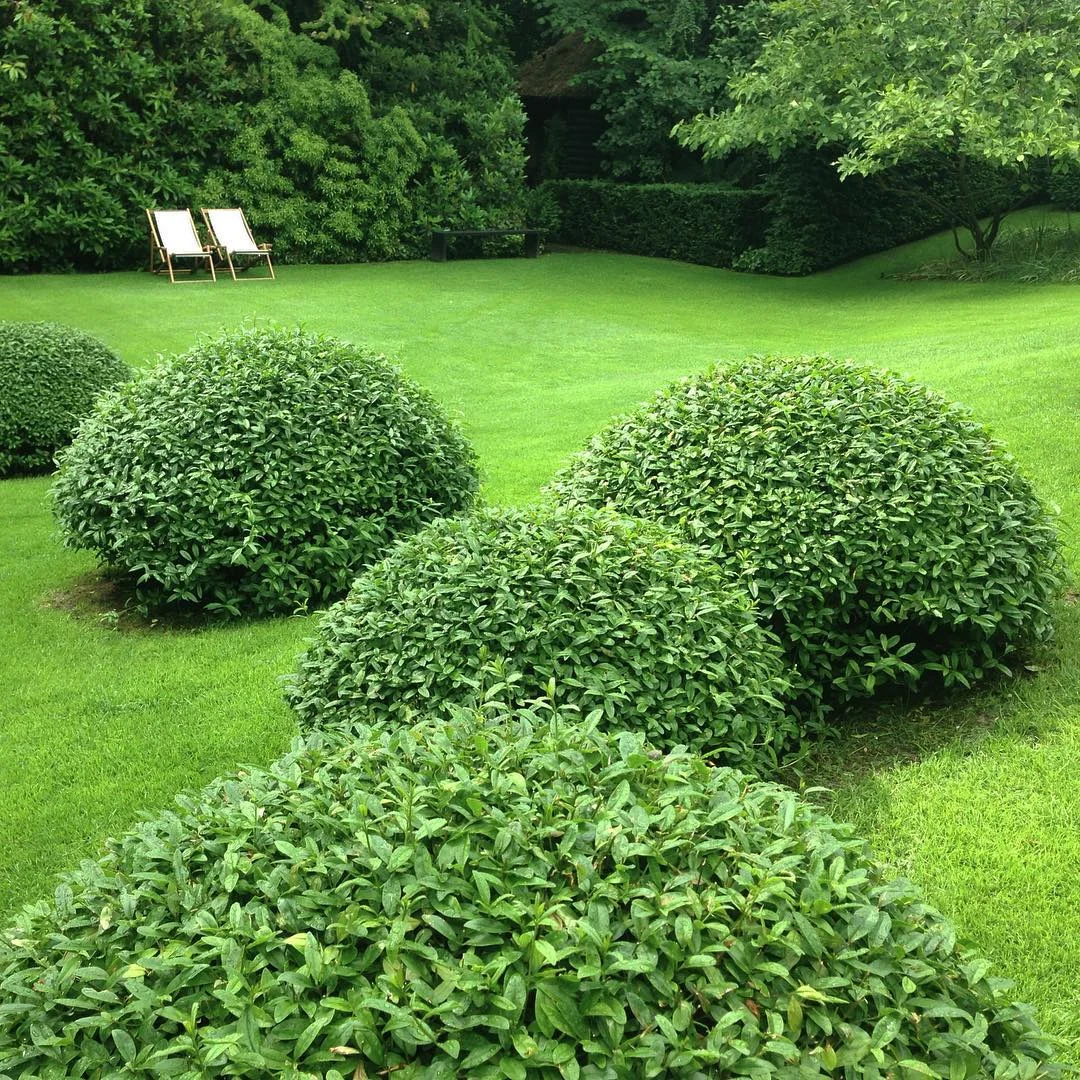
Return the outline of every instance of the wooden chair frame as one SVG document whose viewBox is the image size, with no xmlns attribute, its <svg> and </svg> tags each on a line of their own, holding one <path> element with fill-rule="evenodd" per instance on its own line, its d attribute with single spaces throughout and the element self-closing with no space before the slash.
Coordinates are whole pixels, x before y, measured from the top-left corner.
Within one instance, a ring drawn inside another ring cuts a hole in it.
<svg viewBox="0 0 1080 1080">
<path fill-rule="evenodd" d="M 156 274 L 167 271 L 172 283 L 204 283 L 206 279 L 199 281 L 193 278 L 187 282 L 177 282 L 176 274 L 193 274 L 197 266 L 185 267 L 175 267 L 173 260 L 177 258 L 200 260 L 205 259 L 210 273 L 210 282 L 216 282 L 216 273 L 213 260 L 214 256 L 214 246 L 201 243 L 190 210 L 178 211 L 164 211 L 145 209 L 149 227 L 149 271 Z M 199 250 L 183 251 L 168 247 L 163 240 L 156 214 L 186 214 L 191 230 L 191 234 L 199 244 Z"/>
<path fill-rule="evenodd" d="M 232 257 L 255 260 L 265 257 L 268 276 L 252 278 L 248 280 L 274 280 L 276 276 L 271 257 L 272 245 L 255 243 L 250 227 L 241 208 L 200 208 L 207 229 L 219 256 L 227 265 L 234 281 L 238 281 L 237 269 L 244 273 L 256 264 L 253 260 L 237 267 Z M 221 215 L 235 215 L 230 235 L 226 230 Z M 218 220 L 215 228 L 215 214 Z"/>
</svg>

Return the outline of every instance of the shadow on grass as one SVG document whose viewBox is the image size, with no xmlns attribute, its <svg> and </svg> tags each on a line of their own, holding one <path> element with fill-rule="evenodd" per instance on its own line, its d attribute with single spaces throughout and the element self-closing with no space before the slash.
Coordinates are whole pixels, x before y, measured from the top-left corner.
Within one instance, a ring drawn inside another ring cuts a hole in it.
<svg viewBox="0 0 1080 1080">
<path fill-rule="evenodd" d="M 96 624 L 103 628 L 124 633 L 144 634 L 157 632 L 172 633 L 197 633 L 207 629 L 249 621 L 207 612 L 196 604 L 173 604 L 169 608 L 147 612 L 140 609 L 136 601 L 134 582 L 125 576 L 98 569 L 75 577 L 62 588 L 46 594 L 41 601 L 42 606 L 65 613 L 77 621 Z"/>
<path fill-rule="evenodd" d="M 876 778 L 891 770 L 918 763 L 945 749 L 975 754 L 988 739 L 1002 737 L 1037 742 L 1056 730 L 1062 707 L 1080 703 L 1080 606 L 1072 593 L 1058 605 L 1058 641 L 1017 668 L 1012 676 L 998 676 L 970 690 L 959 688 L 928 699 L 911 697 L 865 708 L 836 719 L 834 733 L 782 777 L 783 781 L 827 808 L 833 801 L 836 792 L 859 786 L 862 817 L 873 825 L 888 805 L 888 786 Z"/>
</svg>

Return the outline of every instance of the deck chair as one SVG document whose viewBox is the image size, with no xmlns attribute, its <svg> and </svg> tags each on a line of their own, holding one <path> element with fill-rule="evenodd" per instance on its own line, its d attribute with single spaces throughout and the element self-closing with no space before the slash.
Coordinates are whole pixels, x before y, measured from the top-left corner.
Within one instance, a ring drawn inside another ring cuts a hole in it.
<svg viewBox="0 0 1080 1080">
<path fill-rule="evenodd" d="M 240 269 L 245 271 L 252 265 L 254 259 L 265 258 L 270 277 L 259 280 L 270 280 L 275 278 L 271 257 L 271 244 L 257 244 L 254 240 L 242 209 L 209 209 L 203 208 L 201 212 L 219 254 L 226 261 L 234 281 L 238 280 L 233 256 L 237 256 L 241 260 Z"/>
<path fill-rule="evenodd" d="M 150 271 L 157 274 L 167 269 L 171 282 L 176 284 L 176 273 L 193 273 L 199 262 L 190 267 L 178 268 L 173 264 L 176 259 L 206 260 L 212 281 L 216 281 L 212 246 L 203 244 L 197 233 L 190 210 L 154 210 L 146 209 L 150 232 Z"/>
</svg>

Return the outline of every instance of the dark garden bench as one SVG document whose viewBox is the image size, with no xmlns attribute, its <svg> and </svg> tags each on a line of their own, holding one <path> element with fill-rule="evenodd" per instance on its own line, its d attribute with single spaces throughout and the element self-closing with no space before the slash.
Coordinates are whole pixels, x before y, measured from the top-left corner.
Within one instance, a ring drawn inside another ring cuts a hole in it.
<svg viewBox="0 0 1080 1080">
<path fill-rule="evenodd" d="M 430 256 L 432 261 L 447 261 L 448 240 L 452 237 L 495 237 L 523 235 L 525 240 L 524 249 L 524 256 L 528 258 L 537 258 L 541 241 L 547 230 L 531 228 L 509 229 L 462 229 L 458 230 L 444 229 L 432 230 Z"/>
</svg>

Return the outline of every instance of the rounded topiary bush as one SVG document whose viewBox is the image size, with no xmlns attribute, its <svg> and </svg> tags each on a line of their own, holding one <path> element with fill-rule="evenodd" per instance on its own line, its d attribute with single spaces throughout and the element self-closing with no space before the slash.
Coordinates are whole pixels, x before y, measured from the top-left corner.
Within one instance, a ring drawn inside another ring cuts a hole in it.
<svg viewBox="0 0 1080 1080">
<path fill-rule="evenodd" d="M 70 441 L 74 428 L 92 411 L 96 396 L 130 376 L 129 367 L 99 340 L 76 328 L 55 323 L 0 322 L 0 477 L 49 470 L 58 451 Z"/>
<path fill-rule="evenodd" d="M 382 355 L 341 341 L 284 328 L 244 328 L 201 343 L 183 355 L 162 362 L 102 401 L 64 456 L 53 491 L 54 508 L 67 545 L 90 550 L 137 582 L 136 599 L 146 608 L 180 601 L 229 612 L 276 613 L 320 603 L 344 594 L 356 573 L 396 538 L 472 503 L 478 484 L 474 451 L 439 404 Z"/>
<path fill-rule="evenodd" d="M 642 730 L 659 746 L 682 744 L 748 767 L 770 768 L 797 739 L 797 728 L 781 711 L 776 697 L 784 691 L 780 648 L 758 627 L 746 596 L 729 588 L 715 566 L 664 528 L 595 510 L 488 510 L 436 523 L 406 541 L 357 580 L 348 597 L 327 612 L 287 694 L 306 728 L 344 717 L 396 721 L 427 708 L 430 701 L 466 702 L 492 695 L 515 706 L 549 695 L 588 714 L 595 709 L 626 728 Z"/>
<path fill-rule="evenodd" d="M 489 723 L 462 713 L 395 730 L 322 731 L 271 767 L 222 781 L 108 845 L 104 858 L 65 878 L 52 901 L 27 909 L 0 939 L 0 1073 L 13 1077 L 138 1075 L 439 1078 L 716 1077 L 983 1078 L 1030 1080 L 1061 1075 L 1032 1017 L 905 882 L 888 880 L 860 840 L 783 787 L 757 782 L 684 753 L 662 757 L 635 735 L 602 735 L 558 717 L 506 716 Z"/>
<path fill-rule="evenodd" d="M 780 635 L 795 669 L 793 707 L 807 720 L 887 686 L 914 687 L 929 679 L 965 685 L 1002 666 L 1012 653 L 1049 637 L 1052 603 L 1060 584 L 1060 560 L 1054 526 L 1013 460 L 965 410 L 900 377 L 821 357 L 782 359 L 767 357 L 711 369 L 664 390 L 635 413 L 614 422 L 556 476 L 550 488 L 565 505 L 604 505 L 678 527 L 749 590 L 762 620 Z"/>
</svg>

